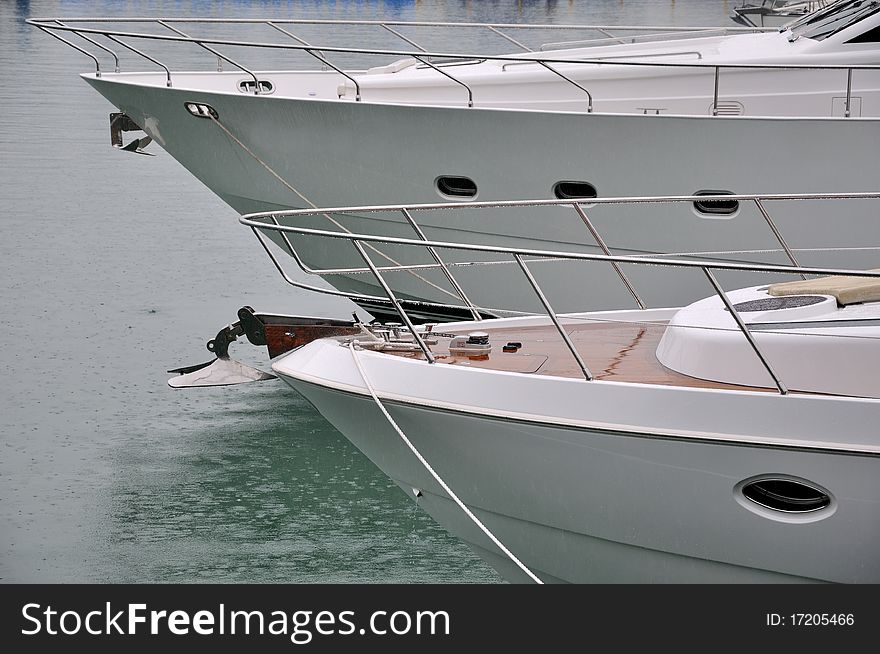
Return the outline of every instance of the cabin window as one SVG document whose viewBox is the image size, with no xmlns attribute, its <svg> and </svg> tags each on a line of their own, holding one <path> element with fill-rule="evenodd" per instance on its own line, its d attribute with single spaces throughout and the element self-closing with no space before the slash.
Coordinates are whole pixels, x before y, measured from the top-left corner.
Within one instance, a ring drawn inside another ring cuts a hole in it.
<svg viewBox="0 0 880 654">
<path fill-rule="evenodd" d="M 240 92 L 245 93 L 253 94 L 258 83 L 251 79 L 250 79 L 240 81 L 238 87 Z M 274 92 L 274 86 L 272 82 L 268 80 L 259 80 L 259 92 L 262 94 L 268 94 Z"/>
<path fill-rule="evenodd" d="M 865 0 L 842 0 L 810 14 L 791 25 L 792 34 L 796 37 L 801 36 L 815 40 L 820 41 L 841 31 L 875 14 L 880 10 L 880 6 L 875 2 L 869 2 Z"/>
<path fill-rule="evenodd" d="M 457 199 L 465 199 L 477 197 L 477 188 L 476 184 L 472 179 L 462 176 L 440 176 L 435 181 L 436 188 L 439 193 L 444 196 Z"/>
<path fill-rule="evenodd" d="M 730 217 L 737 213 L 740 203 L 736 200 L 707 200 L 705 201 L 695 201 L 693 204 L 694 209 L 699 215 L 713 217 Z M 696 196 L 711 196 L 734 195 L 734 192 L 723 190 L 699 190 L 692 194 Z"/>
<path fill-rule="evenodd" d="M 828 494 L 808 484 L 791 479 L 781 478 L 765 478 L 744 485 L 741 491 L 744 497 L 754 503 L 772 510 L 788 513 L 806 513 L 816 511 L 828 507 L 831 503 L 831 499 Z"/>
<path fill-rule="evenodd" d="M 556 198 L 563 199 L 597 198 L 597 191 L 594 185 L 583 181 L 559 181 L 553 187 L 553 193 Z"/>
<path fill-rule="evenodd" d="M 845 42 L 848 44 L 853 43 L 875 43 L 880 42 L 880 26 L 875 26 L 875 27 Z"/>
</svg>

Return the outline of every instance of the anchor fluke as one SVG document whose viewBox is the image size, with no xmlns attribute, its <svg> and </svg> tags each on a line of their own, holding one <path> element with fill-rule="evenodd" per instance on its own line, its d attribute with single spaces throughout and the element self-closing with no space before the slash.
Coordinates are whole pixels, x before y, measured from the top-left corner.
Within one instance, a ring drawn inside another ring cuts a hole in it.
<svg viewBox="0 0 880 654">
<path fill-rule="evenodd" d="M 147 152 L 143 149 L 152 142 L 152 138 L 148 136 L 139 139 L 135 139 L 128 144 L 120 148 L 121 150 L 149 156 L 155 156 L 155 153 Z"/>
<path fill-rule="evenodd" d="M 230 344 L 236 341 L 238 337 L 247 333 L 240 321 L 223 327 L 207 344 L 207 349 L 216 355 L 215 359 L 205 363 L 171 369 L 168 373 L 178 373 L 178 376 L 168 380 L 168 385 L 173 388 L 186 388 L 233 385 L 276 378 L 276 376 L 230 358 L 228 353 Z M 253 316 L 253 310 L 249 307 L 245 307 L 238 313 Z"/>
<path fill-rule="evenodd" d="M 211 362 L 169 371 L 170 372 L 180 372 L 179 376 L 168 379 L 168 385 L 173 388 L 185 388 L 232 385 L 257 381 L 262 381 L 276 378 L 275 376 L 227 357 L 220 357 Z"/>
<path fill-rule="evenodd" d="M 143 131 L 143 129 L 128 116 L 124 113 L 117 112 L 110 114 L 110 128 L 111 144 L 114 148 L 125 151 L 150 156 L 154 156 L 156 154 L 144 151 L 144 148 L 152 142 L 152 138 L 148 135 L 140 138 L 136 138 L 126 145 L 123 145 L 122 136 L 124 132 L 133 131 Z"/>
<path fill-rule="evenodd" d="M 244 335 L 251 344 L 266 347 L 270 358 L 279 356 L 319 338 L 357 335 L 364 330 L 355 316 L 353 322 L 325 318 L 258 313 L 251 306 L 245 306 L 238 310 L 238 321 L 221 328 L 215 337 L 207 342 L 206 348 L 217 357 L 210 362 L 176 368 L 167 372 L 179 375 L 168 380 L 168 384 L 173 388 L 184 388 L 231 385 L 277 378 L 275 376 L 230 358 L 229 346 Z"/>
</svg>

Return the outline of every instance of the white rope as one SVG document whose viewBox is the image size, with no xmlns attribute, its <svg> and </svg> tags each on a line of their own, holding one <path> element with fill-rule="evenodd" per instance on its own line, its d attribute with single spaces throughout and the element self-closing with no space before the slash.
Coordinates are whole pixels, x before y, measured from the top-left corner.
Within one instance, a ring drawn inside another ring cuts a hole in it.
<svg viewBox="0 0 880 654">
<path fill-rule="evenodd" d="M 375 391 L 367 377 L 355 347 L 355 341 L 348 345 L 359 372 L 371 396 L 389 423 L 420 462 L 443 489 L 463 511 L 503 553 L 537 584 L 545 583 L 538 577 L 509 550 L 470 510 L 430 465 L 408 438 L 389 413 Z"/>
</svg>

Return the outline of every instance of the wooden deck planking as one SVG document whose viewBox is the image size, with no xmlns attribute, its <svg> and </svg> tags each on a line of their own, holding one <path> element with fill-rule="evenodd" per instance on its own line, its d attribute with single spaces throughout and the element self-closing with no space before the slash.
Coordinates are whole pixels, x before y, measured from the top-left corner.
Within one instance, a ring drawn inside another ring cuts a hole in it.
<svg viewBox="0 0 880 654">
<path fill-rule="evenodd" d="M 589 370 L 595 379 L 623 382 L 653 384 L 686 387 L 745 390 L 774 390 L 728 384 L 686 376 L 664 367 L 657 358 L 656 349 L 666 329 L 666 323 L 587 323 L 580 325 L 565 325 L 566 332 Z M 480 357 L 466 357 L 449 354 L 448 339 L 442 338 L 431 348 L 439 364 L 460 365 L 494 370 L 578 378 L 584 378 L 583 373 L 556 329 L 552 325 L 538 327 L 488 328 L 492 350 L 489 355 Z M 504 353 L 501 348 L 509 341 L 521 342 L 523 347 L 514 353 Z M 394 353 L 401 356 L 422 358 L 421 353 Z"/>
</svg>

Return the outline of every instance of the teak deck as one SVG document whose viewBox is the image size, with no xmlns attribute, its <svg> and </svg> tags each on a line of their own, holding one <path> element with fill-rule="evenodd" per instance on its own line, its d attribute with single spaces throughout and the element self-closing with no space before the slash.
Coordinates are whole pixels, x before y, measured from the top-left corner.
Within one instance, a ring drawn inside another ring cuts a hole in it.
<svg viewBox="0 0 880 654">
<path fill-rule="evenodd" d="M 565 330 L 594 379 L 687 387 L 746 390 L 772 390 L 721 383 L 687 376 L 664 367 L 656 357 L 656 348 L 666 328 L 666 323 L 629 323 L 619 322 L 576 325 L 565 325 Z M 548 326 L 485 329 L 490 334 L 491 354 L 480 357 L 468 357 L 450 354 L 448 348 L 449 338 L 439 338 L 438 344 L 430 347 L 439 364 L 468 366 L 493 370 L 579 378 L 585 376 L 554 326 Z M 522 347 L 515 352 L 503 352 L 502 348 L 509 341 L 522 342 Z M 422 358 L 421 353 L 394 353 L 395 355 Z M 436 331 L 443 331 L 441 324 Z"/>
</svg>

